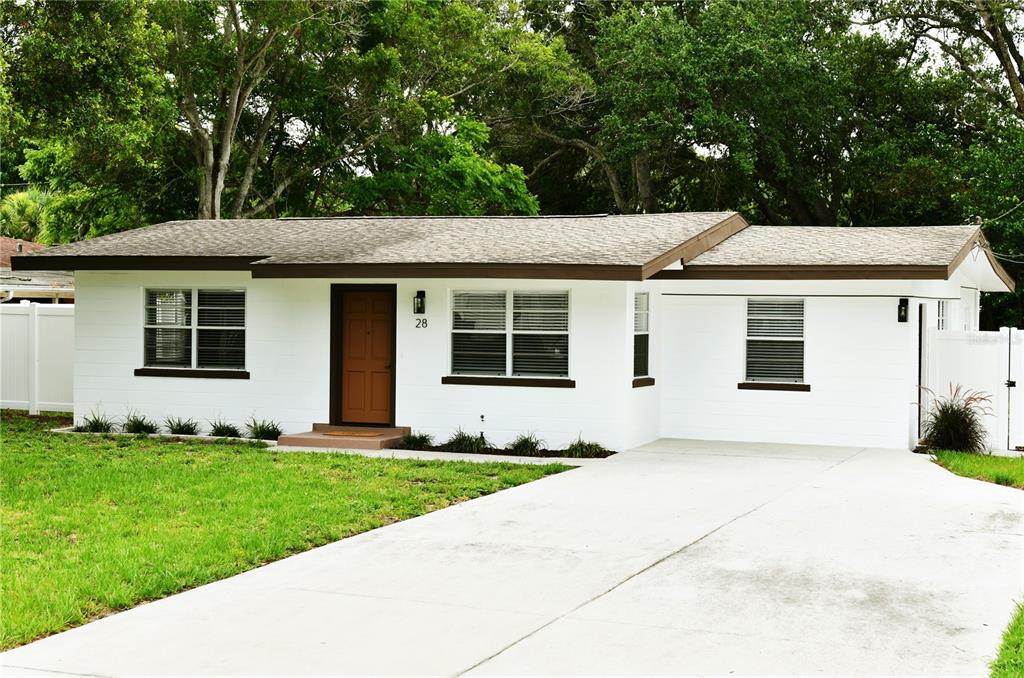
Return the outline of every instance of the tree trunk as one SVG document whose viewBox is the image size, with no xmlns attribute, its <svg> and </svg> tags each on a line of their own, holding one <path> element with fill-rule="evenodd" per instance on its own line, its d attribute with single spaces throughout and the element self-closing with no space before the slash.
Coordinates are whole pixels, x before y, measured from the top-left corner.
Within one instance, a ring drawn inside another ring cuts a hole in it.
<svg viewBox="0 0 1024 678">
<path fill-rule="evenodd" d="M 649 152 L 645 151 L 637 155 L 633 161 L 634 174 L 637 187 L 637 192 L 640 210 L 644 213 L 656 213 L 658 210 L 656 201 L 653 192 L 650 169 L 650 156 Z"/>
</svg>

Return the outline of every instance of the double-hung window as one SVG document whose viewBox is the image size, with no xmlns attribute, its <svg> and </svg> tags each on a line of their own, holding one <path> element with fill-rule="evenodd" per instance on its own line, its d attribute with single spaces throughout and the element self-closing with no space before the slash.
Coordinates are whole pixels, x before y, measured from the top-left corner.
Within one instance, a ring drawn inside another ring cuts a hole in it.
<svg viewBox="0 0 1024 678">
<path fill-rule="evenodd" d="M 219 289 L 177 288 L 173 289 L 146 289 L 145 294 L 144 360 L 145 367 L 187 368 L 241 370 L 245 369 L 245 291 L 238 289 Z"/>
<path fill-rule="evenodd" d="M 634 297 L 634 326 L 633 357 L 633 377 L 644 377 L 649 376 L 649 318 L 650 314 L 649 299 L 649 292 L 637 292 Z"/>
<path fill-rule="evenodd" d="M 746 354 L 746 382 L 804 382 L 804 299 L 755 299 L 747 299 Z"/>
<path fill-rule="evenodd" d="M 568 377 L 569 296 L 567 291 L 545 292 L 498 291 L 455 291 L 452 299 L 451 373 L 455 375 Z"/>
</svg>

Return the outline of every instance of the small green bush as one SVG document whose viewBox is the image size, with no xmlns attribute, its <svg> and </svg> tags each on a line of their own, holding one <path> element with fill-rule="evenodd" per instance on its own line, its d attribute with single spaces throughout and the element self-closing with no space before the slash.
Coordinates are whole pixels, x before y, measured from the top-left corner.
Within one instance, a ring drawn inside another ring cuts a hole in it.
<svg viewBox="0 0 1024 678">
<path fill-rule="evenodd" d="M 199 435 L 199 424 L 192 418 L 169 417 L 164 420 L 164 425 L 169 433 L 177 435 Z"/>
<path fill-rule="evenodd" d="M 480 453 L 484 452 L 493 447 L 482 434 L 478 435 L 474 435 L 465 431 L 460 428 L 442 445 L 442 449 L 448 452 L 459 453 Z"/>
<path fill-rule="evenodd" d="M 153 434 L 158 432 L 159 428 L 156 422 L 150 420 L 144 416 L 134 412 L 129 412 L 126 416 L 121 430 L 126 433 L 139 434 Z"/>
<path fill-rule="evenodd" d="M 82 424 L 75 426 L 73 430 L 77 432 L 104 433 L 109 433 L 114 431 L 116 427 L 114 420 L 101 413 L 93 412 L 83 419 Z"/>
<path fill-rule="evenodd" d="M 407 433 L 401 440 L 400 444 L 402 449 L 415 450 L 421 450 L 433 446 L 433 436 L 423 433 Z"/>
<path fill-rule="evenodd" d="M 543 441 L 534 434 L 531 433 L 527 434 L 520 434 L 507 445 L 505 449 L 514 454 L 524 456 L 537 456 L 543 448 Z"/>
<path fill-rule="evenodd" d="M 276 440 L 284 433 L 279 423 L 272 420 L 259 420 L 253 417 L 246 424 L 247 434 L 252 438 L 262 440 Z"/>
<path fill-rule="evenodd" d="M 598 443 L 587 441 L 577 438 L 577 440 L 570 444 L 564 451 L 563 456 L 571 458 L 601 458 L 609 456 L 611 452 Z"/>
<path fill-rule="evenodd" d="M 960 385 L 951 385 L 949 396 L 941 396 L 935 397 L 923 423 L 923 437 L 931 449 L 938 449 L 965 452 L 985 452 L 987 435 L 982 419 L 983 416 L 992 414 L 989 404 L 991 400 L 990 395 L 967 389 Z"/>
<path fill-rule="evenodd" d="M 218 437 L 233 438 L 241 438 L 242 434 L 239 428 L 233 424 L 219 419 L 208 422 L 210 426 L 210 435 Z"/>
</svg>

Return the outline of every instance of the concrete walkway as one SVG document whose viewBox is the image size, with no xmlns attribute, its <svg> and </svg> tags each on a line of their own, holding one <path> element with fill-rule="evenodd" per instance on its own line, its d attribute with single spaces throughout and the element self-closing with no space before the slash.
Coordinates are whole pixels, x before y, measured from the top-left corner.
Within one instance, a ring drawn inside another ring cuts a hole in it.
<svg viewBox="0 0 1024 678">
<path fill-rule="evenodd" d="M 94 675 L 245 674 L 983 674 L 1024 587 L 1024 492 L 952 476 L 923 456 L 889 450 L 662 441 L 608 460 L 354 537 L 185 593 L 157 601 L 0 655 L 7 676 L 35 670 Z"/>
</svg>

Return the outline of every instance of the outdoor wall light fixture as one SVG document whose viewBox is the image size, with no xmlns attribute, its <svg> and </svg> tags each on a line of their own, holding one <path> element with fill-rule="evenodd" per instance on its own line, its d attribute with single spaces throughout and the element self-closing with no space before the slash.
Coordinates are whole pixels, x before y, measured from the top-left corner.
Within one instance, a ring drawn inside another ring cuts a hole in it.
<svg viewBox="0 0 1024 678">
<path fill-rule="evenodd" d="M 903 323 L 908 322 L 909 314 L 909 298 L 900 298 L 898 304 L 898 322 Z"/>
<path fill-rule="evenodd" d="M 420 290 L 416 292 L 413 301 L 413 314 L 425 314 L 425 290 Z"/>
</svg>

